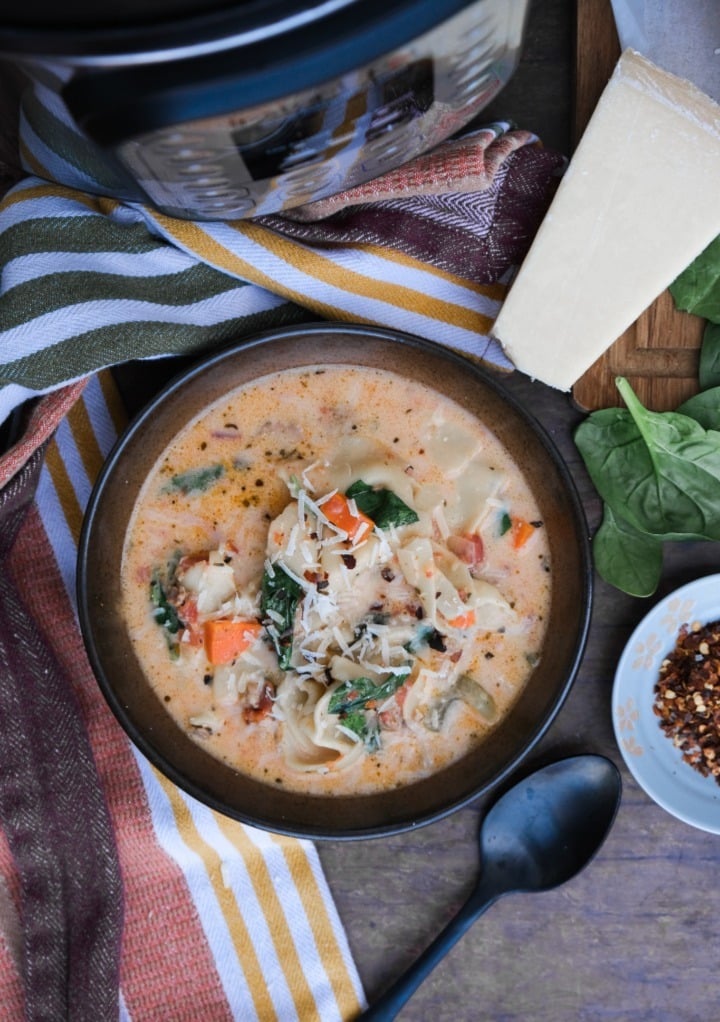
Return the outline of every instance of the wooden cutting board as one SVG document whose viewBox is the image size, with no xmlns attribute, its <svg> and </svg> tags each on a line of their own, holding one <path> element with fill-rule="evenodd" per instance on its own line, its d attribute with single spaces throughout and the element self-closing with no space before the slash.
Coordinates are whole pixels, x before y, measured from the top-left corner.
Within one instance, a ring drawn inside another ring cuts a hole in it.
<svg viewBox="0 0 720 1022">
<path fill-rule="evenodd" d="M 699 317 L 676 310 L 669 292 L 664 292 L 581 378 L 573 387 L 573 400 L 580 409 L 589 410 L 622 404 L 614 384 L 615 376 L 625 375 L 644 404 L 654 410 L 671 410 L 698 390 L 697 378 L 698 358 L 705 321 Z M 610 0 L 577 0 L 575 79 L 575 110 L 574 139 L 578 142 L 619 57 L 620 51 Z"/>
</svg>

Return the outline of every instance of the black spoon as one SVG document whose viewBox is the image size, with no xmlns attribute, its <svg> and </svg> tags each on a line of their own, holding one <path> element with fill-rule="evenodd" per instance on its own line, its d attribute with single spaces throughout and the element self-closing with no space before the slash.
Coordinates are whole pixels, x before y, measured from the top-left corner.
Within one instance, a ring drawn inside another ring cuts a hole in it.
<svg viewBox="0 0 720 1022">
<path fill-rule="evenodd" d="M 612 824 L 620 801 L 621 781 L 617 768 L 607 758 L 597 755 L 581 755 L 555 762 L 526 777 L 500 797 L 483 819 L 479 833 L 481 873 L 473 892 L 458 913 L 416 961 L 375 1004 L 362 1014 L 361 1019 L 389 1022 L 438 963 L 478 917 L 503 895 L 512 892 L 537 892 L 551 889 L 574 877 L 592 858 L 603 842 Z"/>
</svg>

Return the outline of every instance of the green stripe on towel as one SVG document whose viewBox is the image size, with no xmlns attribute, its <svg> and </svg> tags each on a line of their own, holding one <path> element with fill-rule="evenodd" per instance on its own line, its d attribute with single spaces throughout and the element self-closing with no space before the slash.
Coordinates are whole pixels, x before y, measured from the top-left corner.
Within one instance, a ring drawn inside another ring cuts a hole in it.
<svg viewBox="0 0 720 1022">
<path fill-rule="evenodd" d="M 0 387 L 13 384 L 39 390 L 49 388 L 96 371 L 100 364 L 107 366 L 133 359 L 140 359 L 168 355 L 200 354 L 217 346 L 263 330 L 283 325 L 311 321 L 315 316 L 291 302 L 242 317 L 235 317 L 206 327 L 183 323 L 170 323 L 145 321 L 122 323 L 85 332 L 28 356 L 4 363 L 0 377 Z"/>
<path fill-rule="evenodd" d="M 120 300 L 151 303 L 158 306 L 157 318 L 163 318 L 162 307 L 178 308 L 192 305 L 247 285 L 202 263 L 174 273 L 138 277 L 88 271 L 69 271 L 50 274 L 18 284 L 0 296 L 0 330 L 4 332 L 12 330 L 40 316 L 77 305 Z M 87 313 L 78 309 L 78 315 L 90 314 L 89 308 Z"/>
<path fill-rule="evenodd" d="M 13 258 L 39 253 L 50 252 L 57 253 L 59 259 L 62 252 L 115 252 L 144 253 L 173 247 L 163 240 L 150 235 L 144 223 L 120 224 L 100 214 L 89 213 L 72 217 L 43 217 L 14 224 L 2 233 L 2 257 L 5 264 Z"/>
<path fill-rule="evenodd" d="M 92 189 L 91 181 L 98 188 L 111 195 L 120 194 L 128 190 L 128 180 L 120 173 L 115 173 L 112 167 L 98 157 L 98 148 L 59 119 L 44 106 L 33 92 L 29 90 L 23 95 L 22 108 L 29 126 L 35 134 L 47 144 L 47 140 L 52 140 L 52 146 L 47 145 L 55 155 L 79 171 L 88 182 L 88 186 Z M 34 157 L 44 163 L 42 154 L 33 152 Z"/>
</svg>

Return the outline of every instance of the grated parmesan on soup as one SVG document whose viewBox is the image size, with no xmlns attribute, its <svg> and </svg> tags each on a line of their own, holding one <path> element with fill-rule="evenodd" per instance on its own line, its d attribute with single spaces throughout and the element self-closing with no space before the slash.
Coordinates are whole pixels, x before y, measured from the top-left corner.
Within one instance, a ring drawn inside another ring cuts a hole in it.
<svg viewBox="0 0 720 1022">
<path fill-rule="evenodd" d="M 427 387 L 384 370 L 327 365 L 272 374 L 236 390 L 203 412 L 178 435 L 149 473 L 131 520 L 123 554 L 122 595 L 124 613 L 143 671 L 175 722 L 213 755 L 262 782 L 316 795 L 367 793 L 411 783 L 450 764 L 483 739 L 509 711 L 541 657 L 550 602 L 551 568 L 547 538 L 538 506 L 520 470 L 495 436 L 460 406 Z"/>
</svg>

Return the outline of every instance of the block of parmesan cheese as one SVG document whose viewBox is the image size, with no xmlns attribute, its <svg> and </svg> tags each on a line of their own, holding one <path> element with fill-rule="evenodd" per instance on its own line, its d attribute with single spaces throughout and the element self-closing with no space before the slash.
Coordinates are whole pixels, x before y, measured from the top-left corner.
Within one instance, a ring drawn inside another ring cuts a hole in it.
<svg viewBox="0 0 720 1022">
<path fill-rule="evenodd" d="M 720 106 L 690 83 L 662 70 L 632 50 L 624 51 L 602 95 L 496 321 L 492 332 L 518 370 L 555 388 L 567 390 L 720 232 Z"/>
</svg>

